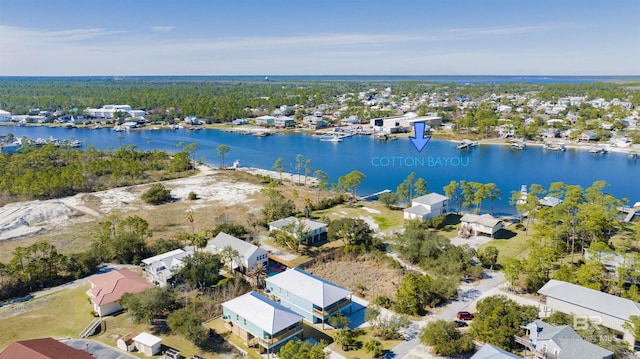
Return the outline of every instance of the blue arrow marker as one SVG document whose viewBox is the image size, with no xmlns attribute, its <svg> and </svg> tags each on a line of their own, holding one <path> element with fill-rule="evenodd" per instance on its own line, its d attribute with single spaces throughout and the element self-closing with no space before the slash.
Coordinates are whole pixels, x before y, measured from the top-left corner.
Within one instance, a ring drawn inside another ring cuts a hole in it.
<svg viewBox="0 0 640 359">
<path fill-rule="evenodd" d="M 414 129 L 415 137 L 410 136 L 409 138 L 418 152 L 421 152 L 427 144 L 431 138 L 431 136 L 424 136 L 425 124 L 424 122 L 414 122 Z"/>
</svg>

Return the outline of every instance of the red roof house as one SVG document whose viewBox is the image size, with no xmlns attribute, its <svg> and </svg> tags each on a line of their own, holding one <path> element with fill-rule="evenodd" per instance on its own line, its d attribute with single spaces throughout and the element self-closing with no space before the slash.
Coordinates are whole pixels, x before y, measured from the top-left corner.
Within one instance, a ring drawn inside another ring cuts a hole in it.
<svg viewBox="0 0 640 359">
<path fill-rule="evenodd" d="M 52 338 L 41 338 L 39 339 L 17 341 L 9 345 L 4 351 L 0 352 L 0 359 L 96 359 L 85 351 L 79 350 L 64 344 Z"/>
<path fill-rule="evenodd" d="M 90 278 L 91 288 L 86 292 L 94 306 L 94 310 L 101 316 L 108 315 L 123 309 L 119 302 L 123 294 L 128 293 L 136 293 L 141 292 L 154 286 L 129 269 L 121 269 L 104 274 L 91 279 Z"/>
</svg>

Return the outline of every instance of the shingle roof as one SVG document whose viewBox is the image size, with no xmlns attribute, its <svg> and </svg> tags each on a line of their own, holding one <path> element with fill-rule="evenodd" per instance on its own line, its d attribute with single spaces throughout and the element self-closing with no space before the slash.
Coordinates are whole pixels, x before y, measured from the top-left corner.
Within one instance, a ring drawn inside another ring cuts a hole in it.
<svg viewBox="0 0 640 359">
<path fill-rule="evenodd" d="M 436 193 L 430 193 L 413 199 L 412 198 L 412 202 L 415 202 L 426 205 L 431 205 L 445 201 L 449 199 L 449 198 L 443 195 Z"/>
<path fill-rule="evenodd" d="M 631 315 L 640 315 L 640 303 L 636 302 L 575 284 L 552 279 L 545 284 L 538 292 L 538 294 L 547 296 L 585 308 L 589 309 L 623 320 L 628 321 Z"/>
<path fill-rule="evenodd" d="M 246 319 L 268 333 L 273 335 L 300 321 L 304 318 L 291 310 L 276 302 L 267 298 L 260 294 L 253 291 L 221 304 L 222 306 Z"/>
<path fill-rule="evenodd" d="M 242 240 L 230 235 L 223 232 L 220 232 L 214 239 L 209 242 L 208 246 L 216 252 L 220 251 L 227 246 L 230 246 L 238 252 L 239 256 L 245 259 L 249 258 L 257 251 L 262 251 L 266 254 L 267 252 L 260 248 L 246 241 Z"/>
<path fill-rule="evenodd" d="M 405 209 L 403 210 L 404 212 L 422 216 L 430 214 L 431 212 L 428 208 L 423 205 L 417 205 Z"/>
<path fill-rule="evenodd" d="M 540 340 L 549 340 L 554 342 L 560 349 L 557 359 L 600 359 L 612 355 L 612 352 L 600 347 L 585 340 L 570 327 L 566 325 L 560 326 L 556 326 L 537 319 L 533 324 L 538 328 L 538 346 Z"/>
<path fill-rule="evenodd" d="M 266 279 L 266 283 L 271 283 L 276 286 L 296 295 L 309 302 L 324 308 L 339 301 L 344 298 L 348 297 L 352 292 L 328 281 L 305 272 L 297 268 L 293 268 L 280 273 Z"/>
<path fill-rule="evenodd" d="M 0 359 L 96 359 L 88 353 L 84 351 L 73 348 L 58 341 L 52 338 L 41 338 L 36 339 L 17 341 L 9 345 L 4 351 L 0 352 Z"/>
<path fill-rule="evenodd" d="M 461 222 L 476 223 L 488 227 L 495 227 L 502 220 L 497 219 L 492 216 L 488 214 L 479 215 L 467 213 L 460 219 Z"/>
<path fill-rule="evenodd" d="M 124 293 L 136 293 L 141 292 L 153 286 L 135 273 L 128 269 L 121 269 L 98 276 L 89 280 L 93 286 L 87 292 L 93 302 L 100 306 L 105 304 L 119 301 Z"/>
<path fill-rule="evenodd" d="M 503 350 L 495 347 L 489 344 L 486 344 L 481 347 L 481 349 L 476 352 L 470 359 L 521 359 L 521 357 Z"/>
</svg>

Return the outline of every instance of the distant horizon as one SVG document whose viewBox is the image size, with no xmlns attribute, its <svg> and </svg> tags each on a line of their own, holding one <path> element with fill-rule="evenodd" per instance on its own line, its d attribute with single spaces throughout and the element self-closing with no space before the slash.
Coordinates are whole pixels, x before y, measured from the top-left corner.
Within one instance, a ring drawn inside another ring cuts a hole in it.
<svg viewBox="0 0 640 359">
<path fill-rule="evenodd" d="M 556 77 L 593 78 L 612 77 L 629 78 L 640 77 L 640 73 L 628 75 L 612 74 L 599 74 L 595 75 L 591 74 L 578 75 L 572 74 L 477 74 L 457 74 L 453 73 L 451 74 L 136 74 L 122 75 L 106 74 L 84 75 L 0 75 L 0 78 L 30 77 L 35 78 L 71 78 L 75 77 L 79 78 L 88 77 L 116 78 L 137 77 L 258 77 L 262 78 L 283 77 L 529 77 L 533 78 Z"/>
</svg>

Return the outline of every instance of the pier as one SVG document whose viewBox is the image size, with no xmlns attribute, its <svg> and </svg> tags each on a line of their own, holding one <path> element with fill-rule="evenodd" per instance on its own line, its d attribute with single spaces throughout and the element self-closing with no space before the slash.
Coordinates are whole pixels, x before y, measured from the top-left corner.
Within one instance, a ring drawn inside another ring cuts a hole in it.
<svg viewBox="0 0 640 359">
<path fill-rule="evenodd" d="M 387 193 L 391 193 L 392 191 L 388 189 L 386 189 L 369 195 L 367 196 L 357 197 L 357 200 L 362 201 L 373 201 L 378 199 L 381 194 Z"/>
<path fill-rule="evenodd" d="M 625 215 L 625 217 L 622 222 L 629 223 L 633 219 L 636 213 L 636 209 L 632 207 L 621 206 L 621 207 L 616 208 Z"/>
</svg>

